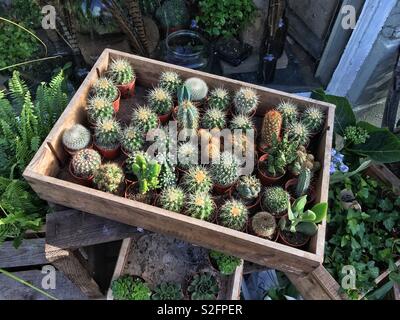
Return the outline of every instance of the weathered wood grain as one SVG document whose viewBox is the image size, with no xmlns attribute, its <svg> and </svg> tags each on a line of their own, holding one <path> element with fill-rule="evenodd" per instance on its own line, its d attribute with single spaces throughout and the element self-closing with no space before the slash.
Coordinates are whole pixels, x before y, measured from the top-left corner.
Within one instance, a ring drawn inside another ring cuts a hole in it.
<svg viewBox="0 0 400 320">
<path fill-rule="evenodd" d="M 0 245 L 0 268 L 8 268 L 29 266 L 42 265 L 47 264 L 47 262 L 44 251 L 45 243 L 45 238 L 39 238 L 37 239 L 28 239 L 24 240 L 17 250 L 13 245 L 12 241 L 7 241 Z"/>
</svg>

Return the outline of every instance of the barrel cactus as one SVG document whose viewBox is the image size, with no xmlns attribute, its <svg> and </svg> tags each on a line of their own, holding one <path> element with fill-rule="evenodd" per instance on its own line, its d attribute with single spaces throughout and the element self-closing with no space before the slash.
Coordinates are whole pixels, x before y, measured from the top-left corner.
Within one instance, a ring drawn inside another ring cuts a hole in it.
<svg viewBox="0 0 400 320">
<path fill-rule="evenodd" d="M 295 122 L 291 124 L 290 124 L 287 130 L 288 134 L 290 140 L 298 144 L 299 145 L 307 145 L 309 141 L 310 137 L 310 129 L 309 131 L 308 126 L 301 122 Z"/>
<path fill-rule="evenodd" d="M 101 158 L 100 154 L 96 151 L 92 149 L 84 149 L 77 152 L 73 157 L 71 163 L 73 174 L 78 177 L 83 178 L 88 178 L 92 177 L 101 164 Z"/>
<path fill-rule="evenodd" d="M 207 110 L 206 111 L 202 119 L 202 124 L 203 128 L 209 129 L 213 129 L 216 128 L 221 129 L 225 128 L 226 124 L 226 117 L 225 112 L 221 110 L 216 108 L 211 108 Z"/>
<path fill-rule="evenodd" d="M 210 93 L 208 100 L 208 107 L 218 109 L 222 111 L 226 111 L 229 108 L 230 104 L 230 98 L 228 90 L 227 90 L 223 88 L 214 88 Z"/>
<path fill-rule="evenodd" d="M 228 186 L 236 182 L 239 176 L 239 167 L 238 162 L 236 158 L 232 153 L 226 151 L 221 154 L 218 162 L 212 164 L 210 170 L 213 181 L 215 183 L 222 186 Z"/>
<path fill-rule="evenodd" d="M 297 121 L 299 115 L 299 111 L 297 106 L 293 102 L 287 101 L 282 101 L 277 107 L 276 109 L 281 113 L 283 120 L 283 124 L 284 128 L 288 128 L 289 125 Z"/>
<path fill-rule="evenodd" d="M 115 84 L 120 85 L 125 85 L 130 83 L 136 79 L 136 76 L 134 71 L 132 67 L 127 59 L 119 58 L 114 60 L 111 63 L 108 71 L 111 79 L 112 79 Z"/>
<path fill-rule="evenodd" d="M 261 142 L 262 146 L 267 147 L 269 147 L 273 145 L 274 139 L 280 139 L 283 119 L 282 120 L 282 115 L 279 111 L 273 110 L 271 110 L 266 113 L 264 117 L 262 128 L 261 137 Z"/>
<path fill-rule="evenodd" d="M 97 189 L 110 193 L 118 193 L 120 187 L 124 180 L 124 174 L 122 168 L 118 164 L 114 163 L 108 163 L 100 166 L 94 174 L 93 181 Z"/>
<path fill-rule="evenodd" d="M 181 188 L 177 187 L 170 187 L 165 189 L 161 192 L 159 200 L 161 207 L 167 210 L 179 213 L 182 211 L 184 204 L 185 200 L 185 196 L 184 192 Z"/>
<path fill-rule="evenodd" d="M 99 120 L 103 120 L 110 119 L 113 117 L 114 113 L 114 108 L 111 100 L 110 100 L 105 97 L 96 95 L 90 99 L 89 100 L 86 109 L 88 113 L 89 120 L 94 123 L 98 121 Z"/>
<path fill-rule="evenodd" d="M 308 107 L 303 111 L 302 118 L 302 123 L 307 126 L 309 130 L 313 133 L 317 132 L 321 129 L 324 122 L 325 118 L 323 111 L 317 107 Z"/>
<path fill-rule="evenodd" d="M 203 192 L 197 192 L 193 194 L 189 194 L 187 202 L 187 214 L 192 217 L 198 219 L 207 221 L 211 221 L 216 207 L 214 202 L 210 194 Z"/>
<path fill-rule="evenodd" d="M 167 90 L 171 95 L 175 95 L 176 94 L 178 89 L 182 84 L 182 80 L 180 76 L 175 72 L 171 71 L 164 71 L 163 73 L 162 71 L 159 81 L 160 88 L 161 87 Z"/>
<path fill-rule="evenodd" d="M 263 209 L 274 215 L 279 215 L 283 213 L 288 209 L 288 205 L 290 196 L 283 188 L 279 187 L 271 187 L 267 188 L 263 196 L 262 203 Z"/>
<path fill-rule="evenodd" d="M 208 92 L 208 87 L 205 81 L 201 79 L 196 77 L 193 77 L 188 79 L 184 82 L 185 87 L 186 86 L 187 86 L 191 94 L 192 100 L 195 101 L 202 101 L 207 96 Z"/>
<path fill-rule="evenodd" d="M 173 100 L 171 95 L 168 90 L 161 88 L 163 87 L 157 87 L 149 91 L 148 98 L 148 103 L 150 108 L 155 112 L 160 115 L 164 115 L 170 112 L 173 105 Z"/>
<path fill-rule="evenodd" d="M 244 115 L 251 114 L 257 107 L 259 102 L 259 98 L 255 90 L 254 90 L 250 88 L 242 88 L 235 94 L 234 101 L 234 110 L 236 114 L 246 114 Z"/>
<path fill-rule="evenodd" d="M 185 129 L 197 129 L 199 125 L 199 112 L 197 108 L 191 101 L 187 100 L 184 100 L 178 107 L 177 117 L 178 123 L 180 128 Z"/>
<path fill-rule="evenodd" d="M 105 77 L 101 77 L 97 80 L 96 80 L 93 86 L 94 93 L 99 96 L 105 97 L 111 101 L 115 101 L 118 97 L 118 90 L 116 86 L 113 81 L 109 78 Z"/>
<path fill-rule="evenodd" d="M 178 147 L 178 164 L 181 169 L 187 170 L 194 166 L 198 165 L 198 147 L 190 142 L 188 142 L 183 144 Z"/>
<path fill-rule="evenodd" d="M 309 189 L 311 181 L 312 176 L 312 172 L 307 168 L 303 168 L 305 169 L 302 169 L 298 178 L 296 189 L 295 194 L 296 192 L 296 197 L 299 198 L 304 195 L 306 195 Z"/>
<path fill-rule="evenodd" d="M 259 212 L 253 217 L 251 221 L 251 225 L 252 229 L 257 236 L 268 239 L 272 239 L 273 237 L 276 233 L 277 225 L 275 217 L 271 214 L 267 212 Z"/>
<path fill-rule="evenodd" d="M 240 197 L 246 200 L 252 200 L 257 198 L 261 190 L 261 183 L 259 179 L 257 177 L 253 176 L 241 176 L 238 181 L 238 183 L 236 187 L 236 189 Z"/>
<path fill-rule="evenodd" d="M 119 140 L 121 132 L 121 127 L 118 121 L 113 119 L 107 119 L 105 120 L 101 120 L 96 123 L 95 133 L 95 137 L 96 143 L 99 147 L 110 150 L 117 148 L 120 145 Z"/>
<path fill-rule="evenodd" d="M 139 106 L 133 111 L 132 116 L 132 125 L 138 130 L 146 134 L 149 130 L 154 129 L 158 127 L 158 117 L 156 113 L 150 108 L 147 106 Z"/>
<path fill-rule="evenodd" d="M 249 130 L 254 129 L 254 124 L 251 118 L 246 115 L 240 115 L 242 114 L 234 116 L 230 123 L 230 129 L 235 130 L 240 130 L 245 131 Z"/>
<path fill-rule="evenodd" d="M 91 141 L 91 134 L 89 130 L 80 124 L 75 124 L 70 128 L 65 130 L 62 137 L 62 141 L 65 147 L 70 150 L 73 151 L 77 151 L 88 147 Z"/>
<path fill-rule="evenodd" d="M 143 134 L 142 132 L 136 130 L 136 128 L 131 125 L 127 127 L 122 131 L 120 139 L 121 145 L 124 150 L 128 153 L 131 153 L 139 150 L 143 148 L 144 143 L 144 139 Z"/>
<path fill-rule="evenodd" d="M 240 201 L 236 200 L 229 200 L 222 206 L 220 211 L 219 218 L 219 222 L 224 226 L 236 230 L 240 231 L 244 229 L 248 220 L 248 210 L 244 204 Z"/>
<path fill-rule="evenodd" d="M 187 173 L 183 177 L 182 184 L 186 191 L 190 193 L 197 192 L 209 192 L 212 187 L 212 181 L 208 170 L 204 167 L 196 166 L 189 169 Z"/>
</svg>

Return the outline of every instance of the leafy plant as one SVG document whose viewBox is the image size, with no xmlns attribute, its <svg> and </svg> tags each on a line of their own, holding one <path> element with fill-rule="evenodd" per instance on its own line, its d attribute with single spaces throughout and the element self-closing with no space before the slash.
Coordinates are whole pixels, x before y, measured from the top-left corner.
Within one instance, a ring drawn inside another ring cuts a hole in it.
<svg viewBox="0 0 400 320">
<path fill-rule="evenodd" d="M 132 171 L 137 177 L 139 181 L 139 192 L 142 194 L 146 194 L 148 191 L 156 189 L 158 186 L 159 182 L 158 178 L 161 170 L 161 166 L 157 161 L 153 160 L 149 160 L 139 154 L 135 156 L 135 161 L 132 166 Z"/>
<path fill-rule="evenodd" d="M 219 291 L 219 287 L 218 282 L 214 275 L 210 273 L 204 272 L 205 273 L 195 274 L 188 287 L 188 292 L 192 300 L 215 300 L 217 297 Z"/>
<path fill-rule="evenodd" d="M 157 286 L 154 290 L 152 297 L 153 300 L 182 300 L 184 296 L 183 295 L 181 287 L 179 284 L 167 283 L 161 283 L 161 284 Z"/>
<path fill-rule="evenodd" d="M 145 282 L 140 279 L 127 275 L 125 275 L 116 280 L 114 280 L 111 287 L 114 299 L 119 300 L 150 300 L 151 294 L 151 290 Z"/>
<path fill-rule="evenodd" d="M 217 266 L 219 271 L 224 275 L 230 275 L 234 273 L 236 269 L 240 264 L 241 263 L 241 259 L 233 256 L 227 255 L 223 253 L 217 251 L 211 250 L 209 254 L 211 259 L 215 262 Z"/>
</svg>

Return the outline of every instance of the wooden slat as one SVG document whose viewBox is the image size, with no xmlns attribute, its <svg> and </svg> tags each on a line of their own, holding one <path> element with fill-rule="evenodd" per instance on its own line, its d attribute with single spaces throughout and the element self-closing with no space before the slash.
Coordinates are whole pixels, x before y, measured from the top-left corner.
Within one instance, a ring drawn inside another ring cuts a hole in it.
<svg viewBox="0 0 400 320">
<path fill-rule="evenodd" d="M 28 266 L 43 265 L 48 263 L 46 259 L 44 251 L 45 243 L 45 238 L 40 238 L 38 239 L 28 239 L 24 240 L 20 246 L 16 250 L 14 247 L 12 241 L 8 241 L 0 245 L 0 268 L 7 268 Z"/>
<path fill-rule="evenodd" d="M 229 278 L 227 281 L 227 288 L 226 299 L 229 300 L 240 300 L 241 286 L 243 278 L 244 261 L 242 260 L 241 264 L 236 269 L 235 273 L 231 276 Z"/>
<path fill-rule="evenodd" d="M 376 179 L 383 182 L 384 183 L 389 186 L 392 186 L 393 188 L 394 193 L 400 196 L 400 179 L 391 171 L 383 164 L 375 164 L 368 168 L 367 173 L 367 174 Z"/>
</svg>

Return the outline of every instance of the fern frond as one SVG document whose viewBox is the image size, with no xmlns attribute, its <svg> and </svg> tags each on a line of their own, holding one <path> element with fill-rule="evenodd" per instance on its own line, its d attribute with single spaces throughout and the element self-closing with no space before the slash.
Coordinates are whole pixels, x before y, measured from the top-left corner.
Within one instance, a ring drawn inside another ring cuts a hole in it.
<svg viewBox="0 0 400 320">
<path fill-rule="evenodd" d="M 26 84 L 20 77 L 20 73 L 18 71 L 14 71 L 12 77 L 9 82 L 10 96 L 11 94 L 12 101 L 17 110 L 20 110 L 24 104 L 26 93 L 29 92 L 28 86 Z"/>
</svg>

